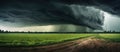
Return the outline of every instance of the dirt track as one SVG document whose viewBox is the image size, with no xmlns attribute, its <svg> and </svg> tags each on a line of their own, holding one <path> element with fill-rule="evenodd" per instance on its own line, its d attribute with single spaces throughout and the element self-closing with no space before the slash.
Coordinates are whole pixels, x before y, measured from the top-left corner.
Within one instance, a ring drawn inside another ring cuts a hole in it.
<svg viewBox="0 0 120 52">
<path fill-rule="evenodd" d="M 0 52 L 120 52 L 120 43 L 108 43 L 107 41 L 99 39 L 97 39 L 93 37 L 88 37 L 90 38 L 81 39 L 73 41 L 63 43 L 59 44 L 52 45 L 48 46 L 44 46 L 32 47 L 0 47 Z"/>
</svg>

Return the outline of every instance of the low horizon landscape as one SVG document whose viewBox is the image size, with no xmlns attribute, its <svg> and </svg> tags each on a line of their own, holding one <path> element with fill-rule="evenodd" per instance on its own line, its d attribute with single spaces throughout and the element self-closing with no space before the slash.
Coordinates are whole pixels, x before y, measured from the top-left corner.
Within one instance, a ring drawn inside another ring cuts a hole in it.
<svg viewBox="0 0 120 52">
<path fill-rule="evenodd" d="M 0 0 L 0 52 L 120 52 L 120 0 Z"/>
</svg>

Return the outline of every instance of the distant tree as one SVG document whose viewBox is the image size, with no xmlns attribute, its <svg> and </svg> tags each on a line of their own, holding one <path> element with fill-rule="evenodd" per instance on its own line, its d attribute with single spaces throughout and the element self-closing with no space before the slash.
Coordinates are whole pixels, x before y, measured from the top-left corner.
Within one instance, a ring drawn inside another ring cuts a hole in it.
<svg viewBox="0 0 120 52">
<path fill-rule="evenodd" d="M 115 32 L 117 31 L 112 31 Z"/>
<path fill-rule="evenodd" d="M 5 31 L 4 32 L 8 33 L 6 32 L 10 32 L 7 30 Z"/>
<path fill-rule="evenodd" d="M 103 31 L 106 32 L 108 31 Z"/>
<path fill-rule="evenodd" d="M 0 32 L 4 32 L 5 31 L 0 29 Z"/>
<path fill-rule="evenodd" d="M 2 32 L 1 29 L 0 32 Z"/>
</svg>

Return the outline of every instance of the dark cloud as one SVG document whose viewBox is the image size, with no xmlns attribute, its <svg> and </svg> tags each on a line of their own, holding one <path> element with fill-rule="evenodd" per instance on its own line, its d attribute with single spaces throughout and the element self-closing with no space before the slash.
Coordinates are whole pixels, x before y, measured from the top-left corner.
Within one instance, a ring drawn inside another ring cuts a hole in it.
<svg viewBox="0 0 120 52">
<path fill-rule="evenodd" d="M 105 11 L 116 15 L 120 15 L 120 3 L 119 5 L 120 1 L 120 0 L 68 0 L 70 1 L 66 0 L 57 0 L 57 2 L 60 2 L 68 4 L 76 4 L 88 6 L 94 6 Z"/>
<path fill-rule="evenodd" d="M 93 29 L 102 29 L 102 27 L 101 27 L 103 24 L 104 18 L 100 11 L 99 10 L 95 10 L 94 7 L 88 7 L 91 6 L 100 6 L 96 8 L 99 8 L 106 11 L 110 11 L 112 13 L 117 13 L 119 12 L 115 12 L 119 10 L 118 9 L 117 7 L 116 11 L 114 11 L 113 12 L 112 7 L 108 7 L 110 6 L 104 3 L 101 3 L 104 1 L 85 0 L 68 0 L 70 1 L 66 0 L 18 0 L 20 1 L 16 0 L 12 0 L 6 1 L 5 0 L 0 2 L 0 20 L 3 20 L 3 22 L 7 22 L 19 24 L 20 25 L 25 24 L 26 27 L 27 24 L 34 25 L 43 25 L 60 24 L 72 24 L 85 26 L 89 27 Z M 105 6 L 105 8 L 101 7 L 104 6 Z M 72 6 L 73 5 L 75 6 Z M 78 14 L 75 14 L 76 13 Z"/>
</svg>

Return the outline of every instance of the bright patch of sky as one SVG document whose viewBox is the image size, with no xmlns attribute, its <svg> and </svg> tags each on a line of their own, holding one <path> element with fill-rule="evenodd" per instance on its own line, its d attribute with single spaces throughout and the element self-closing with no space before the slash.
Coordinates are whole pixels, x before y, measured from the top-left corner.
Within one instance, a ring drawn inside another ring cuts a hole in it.
<svg viewBox="0 0 120 52">
<path fill-rule="evenodd" d="M 106 12 L 104 12 L 105 19 L 103 28 L 105 29 L 103 30 L 112 31 L 120 32 L 120 17 L 115 15 L 110 14 Z"/>
</svg>

